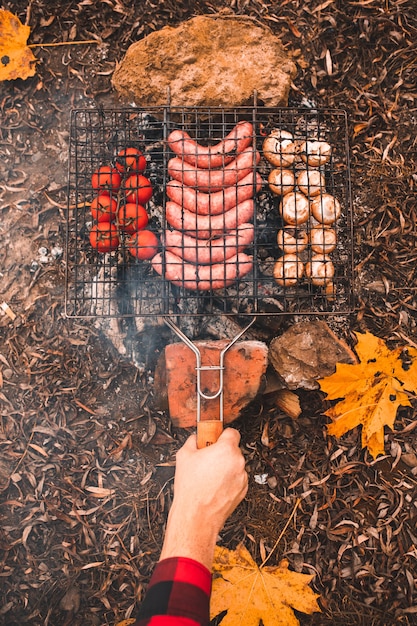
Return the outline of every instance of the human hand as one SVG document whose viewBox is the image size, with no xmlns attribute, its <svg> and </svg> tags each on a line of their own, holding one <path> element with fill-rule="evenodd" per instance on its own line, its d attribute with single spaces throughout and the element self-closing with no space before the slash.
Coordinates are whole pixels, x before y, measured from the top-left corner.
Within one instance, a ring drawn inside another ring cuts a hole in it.
<svg viewBox="0 0 417 626">
<path fill-rule="evenodd" d="M 178 452 L 174 486 L 174 503 L 179 504 L 186 510 L 196 508 L 203 514 L 209 517 L 213 524 L 219 532 L 227 518 L 246 495 L 248 478 L 245 468 L 245 460 L 239 447 L 240 435 L 236 429 L 228 428 L 223 431 L 216 443 L 199 450 L 196 446 L 196 438 L 193 434 Z"/>
<path fill-rule="evenodd" d="M 244 457 L 239 447 L 240 435 L 234 428 L 226 428 L 215 444 L 201 449 L 197 449 L 196 436 L 192 435 L 178 452 L 174 485 L 174 498 L 169 517 L 161 558 L 172 556 L 187 556 L 203 563 L 210 569 L 217 536 L 227 518 L 246 495 L 248 483 Z"/>
</svg>

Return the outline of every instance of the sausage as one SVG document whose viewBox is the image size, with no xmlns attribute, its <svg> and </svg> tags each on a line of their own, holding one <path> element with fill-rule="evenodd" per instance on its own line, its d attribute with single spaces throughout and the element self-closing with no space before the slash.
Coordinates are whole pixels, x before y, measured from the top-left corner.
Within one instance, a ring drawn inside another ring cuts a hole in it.
<svg viewBox="0 0 417 626">
<path fill-rule="evenodd" d="M 248 273 L 253 268 L 253 257 L 249 256 L 242 252 L 228 259 L 222 263 L 207 265 L 195 265 L 187 262 L 171 252 L 165 251 L 165 267 L 163 253 L 159 253 L 153 257 L 151 262 L 153 269 L 167 280 L 178 286 L 191 290 L 205 291 L 226 288 Z"/>
<path fill-rule="evenodd" d="M 249 223 L 239 225 L 238 229 L 228 233 L 220 238 L 208 240 L 196 239 L 186 234 L 176 230 L 165 232 L 165 249 L 175 254 L 185 260 L 192 263 L 201 265 L 221 263 L 242 251 L 253 241 L 254 235 L 254 226 Z"/>
<path fill-rule="evenodd" d="M 213 193 L 205 193 L 197 191 L 193 188 L 184 186 L 176 180 L 169 181 L 166 186 L 166 193 L 169 198 L 177 204 L 190 211 L 203 215 L 209 215 L 214 216 L 227 211 L 238 204 L 254 196 L 254 180 L 256 187 L 256 191 L 260 190 L 262 183 L 262 179 L 260 175 L 252 171 L 235 185 Z"/>
<path fill-rule="evenodd" d="M 190 164 L 178 157 L 173 158 L 168 161 L 168 173 L 170 177 L 185 185 L 199 190 L 205 192 L 215 192 L 237 183 L 254 169 L 254 165 L 259 163 L 260 159 L 260 155 L 259 151 L 254 152 L 253 148 L 250 146 L 242 152 L 230 163 L 223 168 L 215 170 L 211 169 L 202 169 Z"/>
<path fill-rule="evenodd" d="M 173 202 L 166 202 L 165 214 L 167 222 L 174 228 L 181 231 L 186 231 L 188 235 L 202 239 L 208 239 L 216 235 L 220 235 L 230 230 L 236 229 L 238 225 L 249 222 L 253 216 L 254 212 L 254 203 L 253 199 L 248 199 L 222 214 L 213 216 L 203 216 L 184 209 L 179 205 Z"/>
<path fill-rule="evenodd" d="M 200 168 L 217 168 L 222 167 L 233 160 L 239 154 L 252 143 L 253 139 L 254 131 L 252 124 L 247 121 L 240 121 L 224 139 L 215 145 L 211 146 L 204 146 L 193 140 L 187 132 L 182 130 L 175 130 L 170 133 L 167 139 L 168 145 L 175 154 L 187 162 Z"/>
</svg>

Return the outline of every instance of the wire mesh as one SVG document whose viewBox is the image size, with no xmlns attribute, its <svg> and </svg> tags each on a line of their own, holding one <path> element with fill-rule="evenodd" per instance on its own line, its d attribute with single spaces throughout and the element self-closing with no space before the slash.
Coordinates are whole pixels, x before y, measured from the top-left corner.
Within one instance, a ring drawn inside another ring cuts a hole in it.
<svg viewBox="0 0 417 626">
<path fill-rule="evenodd" d="M 117 317 L 225 314 L 255 315 L 288 314 L 344 314 L 354 310 L 353 223 L 346 114 L 342 110 L 250 107 L 227 108 L 176 107 L 167 106 L 146 109 L 134 108 L 114 110 L 81 109 L 71 112 L 67 236 L 66 314 L 77 317 Z M 102 166 L 119 167 L 121 174 L 120 189 L 105 186 L 102 190 L 117 209 L 112 227 L 118 239 L 117 249 L 101 253 L 91 245 L 90 235 L 97 227 L 91 207 L 98 192 L 92 185 L 93 174 Z M 138 245 L 122 227 L 127 205 L 144 203 L 149 222 L 144 228 L 157 236 L 158 250 L 153 260 L 137 258 Z M 146 157 L 146 169 L 142 173 L 150 182 L 152 195 L 146 202 L 129 179 L 139 173 L 129 170 L 123 157 L 116 156 L 128 148 L 138 149 Z M 237 128 L 244 129 L 246 121 L 252 129 L 249 142 L 242 151 L 234 141 L 229 159 L 222 154 L 220 142 Z M 314 141 L 329 145 L 331 151 L 324 162 L 314 163 Z M 327 223 L 323 217 L 324 197 L 330 196 L 330 212 L 338 211 Z M 272 133 L 276 138 L 273 163 L 264 142 Z M 206 147 L 212 145 L 212 162 L 193 162 L 193 157 L 208 153 Z M 324 279 L 311 277 L 311 272 L 324 270 Z M 292 218 L 283 208 L 295 203 Z M 306 208 L 307 219 L 301 215 Z"/>
</svg>

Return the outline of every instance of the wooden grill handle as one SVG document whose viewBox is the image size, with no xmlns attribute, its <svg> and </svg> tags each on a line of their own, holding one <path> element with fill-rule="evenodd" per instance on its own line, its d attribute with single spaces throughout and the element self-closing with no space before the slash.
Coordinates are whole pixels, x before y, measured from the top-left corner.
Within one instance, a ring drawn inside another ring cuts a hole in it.
<svg viewBox="0 0 417 626">
<path fill-rule="evenodd" d="M 218 420 L 202 420 L 197 423 L 197 448 L 200 449 L 211 445 L 217 441 L 221 434 L 223 430 L 223 425 L 222 421 Z"/>
</svg>

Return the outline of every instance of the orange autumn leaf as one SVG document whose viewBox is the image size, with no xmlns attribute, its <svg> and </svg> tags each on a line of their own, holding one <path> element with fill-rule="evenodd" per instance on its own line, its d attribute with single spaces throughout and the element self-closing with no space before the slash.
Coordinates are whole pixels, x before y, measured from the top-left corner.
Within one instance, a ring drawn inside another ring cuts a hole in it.
<svg viewBox="0 0 417 626">
<path fill-rule="evenodd" d="M 116 626 L 130 626 L 135 623 L 136 619 L 132 618 L 127 618 L 129 619 L 125 619 L 120 622 L 117 623 Z"/>
<path fill-rule="evenodd" d="M 283 559 L 277 567 L 257 566 L 246 548 L 241 543 L 234 552 L 225 548 L 216 547 L 213 572 L 218 575 L 213 581 L 210 609 L 211 619 L 227 609 L 227 613 L 221 622 L 221 626 L 259 626 L 260 619 L 265 626 L 299 626 L 299 622 L 294 613 L 293 609 L 309 614 L 320 610 L 317 600 L 318 596 L 308 586 L 314 576 L 295 572 L 288 569 L 288 561 Z"/>
<path fill-rule="evenodd" d="M 356 333 L 358 341 L 356 350 L 360 363 L 351 365 L 337 363 L 336 372 L 329 377 L 319 380 L 320 387 L 327 395 L 328 400 L 341 400 L 324 413 L 334 421 L 327 428 L 329 434 L 339 437 L 357 426 L 362 426 L 362 448 L 367 447 L 373 457 L 384 453 L 384 425 L 393 428 L 397 412 L 399 406 L 411 406 L 409 395 L 417 390 L 417 350 L 413 348 L 398 348 L 391 351 L 382 340 L 368 332 L 363 334 Z"/>
<path fill-rule="evenodd" d="M 26 79 L 31 76 L 35 76 L 35 67 L 36 59 L 30 49 L 26 44 L 30 33 L 30 27 L 23 25 L 17 17 L 7 10 L 0 9 L 0 81 L 18 79 L 16 78 Z"/>
</svg>

